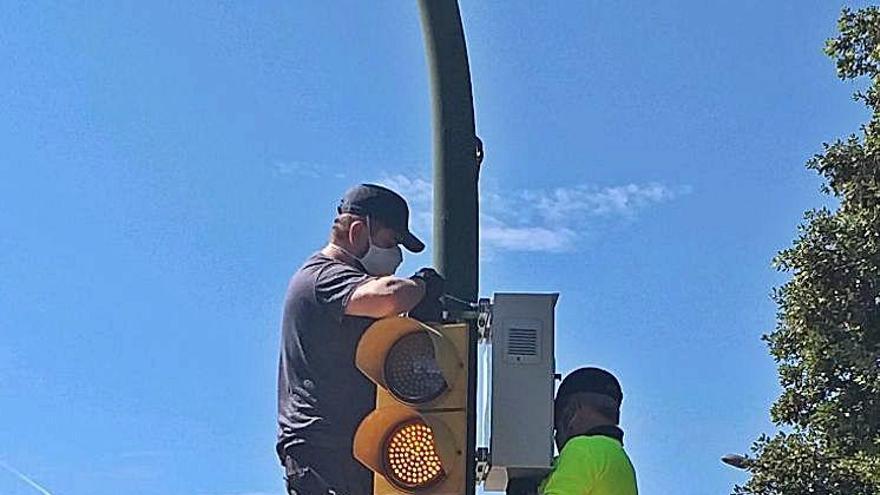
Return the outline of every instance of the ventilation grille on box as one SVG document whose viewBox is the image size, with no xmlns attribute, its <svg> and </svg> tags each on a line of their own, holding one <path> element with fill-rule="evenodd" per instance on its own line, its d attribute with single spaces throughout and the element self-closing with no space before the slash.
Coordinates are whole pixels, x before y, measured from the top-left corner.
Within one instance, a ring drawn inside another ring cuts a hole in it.
<svg viewBox="0 0 880 495">
<path fill-rule="evenodd" d="M 508 332 L 507 347 L 507 355 L 515 358 L 520 357 L 536 357 L 538 354 L 538 337 L 536 329 L 522 328 L 510 328 Z"/>
</svg>

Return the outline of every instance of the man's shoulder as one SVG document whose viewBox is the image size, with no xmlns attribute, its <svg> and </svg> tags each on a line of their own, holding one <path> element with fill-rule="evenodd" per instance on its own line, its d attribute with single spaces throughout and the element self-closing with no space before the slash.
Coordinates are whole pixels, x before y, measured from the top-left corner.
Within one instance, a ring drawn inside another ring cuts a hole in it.
<svg viewBox="0 0 880 495">
<path fill-rule="evenodd" d="M 597 494 L 634 495 L 638 493 L 634 468 L 621 442 L 614 438 L 602 435 L 586 435 L 572 438 L 567 442 L 557 461 L 557 465 L 565 465 L 569 475 L 573 472 L 581 473 L 582 477 L 581 481 L 588 484 L 592 490 L 588 493 Z M 550 493 L 582 493 L 584 486 L 579 486 L 569 490 L 546 491 Z"/>
<path fill-rule="evenodd" d="M 288 299 L 304 293 L 311 293 L 314 289 L 321 272 L 334 261 L 319 251 L 309 256 L 295 272 L 291 276 L 288 283 L 287 296 Z"/>
<path fill-rule="evenodd" d="M 328 270 L 341 270 L 345 269 L 345 264 L 326 255 L 319 251 L 308 257 L 298 269 L 293 274 L 290 281 L 290 285 L 314 284 L 322 273 Z"/>
<path fill-rule="evenodd" d="M 319 251 L 310 256 L 297 271 L 294 275 L 294 278 L 298 277 L 317 278 L 326 273 L 334 274 L 338 273 L 365 274 L 362 270 L 358 270 L 358 268 L 341 260 L 329 256 Z"/>
<path fill-rule="evenodd" d="M 336 301 L 341 302 L 344 307 L 355 288 L 370 278 L 368 274 L 356 267 L 327 255 L 319 251 L 308 258 L 292 277 L 289 284 L 287 295 L 288 301 L 305 300 L 312 301 L 323 304 L 332 303 Z"/>
<path fill-rule="evenodd" d="M 623 449 L 622 443 L 616 439 L 602 435 L 586 435 L 573 437 L 566 443 L 559 457 L 565 456 L 578 457 L 592 457 L 600 455 L 607 456 L 615 456 L 626 455 Z"/>
<path fill-rule="evenodd" d="M 312 272 L 330 264 L 338 262 L 320 251 L 317 251 L 309 256 L 303 263 L 297 271 L 297 274 L 305 272 Z"/>
</svg>

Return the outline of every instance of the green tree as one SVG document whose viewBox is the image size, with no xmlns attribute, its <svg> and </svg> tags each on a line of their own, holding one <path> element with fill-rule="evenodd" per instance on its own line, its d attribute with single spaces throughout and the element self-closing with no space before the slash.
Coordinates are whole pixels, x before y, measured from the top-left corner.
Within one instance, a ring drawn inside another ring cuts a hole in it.
<svg viewBox="0 0 880 495">
<path fill-rule="evenodd" d="M 776 329 L 764 337 L 777 363 L 783 393 L 770 410 L 773 419 L 784 431 L 773 437 L 762 436 L 753 447 L 753 457 L 747 467 L 753 476 L 744 486 L 736 486 L 734 494 L 777 495 L 821 494 L 880 495 L 880 8 L 871 7 L 856 11 L 844 9 L 839 20 L 839 35 L 826 43 L 826 53 L 836 61 L 838 77 L 845 80 L 865 80 L 867 89 L 854 95 L 872 111 L 872 117 L 859 134 L 824 146 L 824 151 L 806 164 L 825 178 L 824 192 L 838 200 L 837 209 L 820 208 L 807 212 L 794 245 L 778 254 L 773 264 L 792 277 L 773 293 L 779 309 Z"/>
</svg>

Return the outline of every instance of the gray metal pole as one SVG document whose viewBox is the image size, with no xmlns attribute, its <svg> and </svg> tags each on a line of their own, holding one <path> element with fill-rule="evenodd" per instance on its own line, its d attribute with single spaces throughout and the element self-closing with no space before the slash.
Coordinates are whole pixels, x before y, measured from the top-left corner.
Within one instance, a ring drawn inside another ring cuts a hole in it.
<svg viewBox="0 0 880 495">
<path fill-rule="evenodd" d="M 464 35 L 457 0 L 420 0 L 422 19 L 432 91 L 434 152 L 434 261 L 436 268 L 447 278 L 447 290 L 451 295 L 470 301 L 476 301 L 478 293 L 478 193 L 477 186 L 478 170 L 472 89 Z"/>
<path fill-rule="evenodd" d="M 457 0 L 419 0 L 432 91 L 434 158 L 434 263 L 437 269 L 447 280 L 447 292 L 455 297 L 476 302 L 478 295 L 479 234 L 477 141 L 475 130 L 472 88 L 464 34 Z M 468 362 L 469 375 L 467 408 L 468 422 L 464 455 L 466 460 L 465 495 L 473 495 L 475 491 L 477 331 L 474 324 L 470 324 Z"/>
</svg>

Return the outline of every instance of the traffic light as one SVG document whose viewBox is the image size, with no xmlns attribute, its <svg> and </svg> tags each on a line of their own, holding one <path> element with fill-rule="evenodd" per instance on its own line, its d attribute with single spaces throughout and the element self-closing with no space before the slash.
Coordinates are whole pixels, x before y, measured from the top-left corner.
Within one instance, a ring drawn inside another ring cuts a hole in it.
<svg viewBox="0 0 880 495">
<path fill-rule="evenodd" d="M 374 472 L 374 495 L 387 495 L 404 493 L 465 494 L 467 416 L 468 354 L 468 324 L 428 325 L 407 317 L 390 317 L 378 321 L 369 327 L 360 340 L 356 354 L 356 365 L 377 387 L 376 408 L 362 420 L 354 436 L 353 456 Z"/>
</svg>

